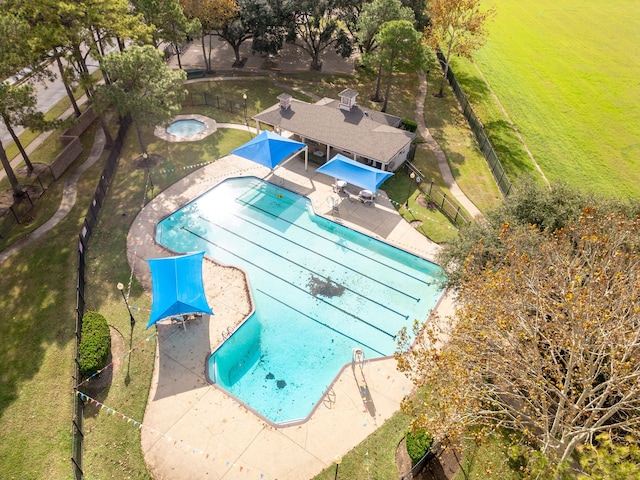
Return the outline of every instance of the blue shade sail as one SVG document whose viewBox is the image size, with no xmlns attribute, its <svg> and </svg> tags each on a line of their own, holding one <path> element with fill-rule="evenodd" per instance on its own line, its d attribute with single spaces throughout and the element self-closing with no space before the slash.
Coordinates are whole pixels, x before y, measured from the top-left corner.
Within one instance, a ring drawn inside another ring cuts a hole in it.
<svg viewBox="0 0 640 480">
<path fill-rule="evenodd" d="M 375 193 L 383 182 L 394 173 L 381 170 L 377 168 L 365 165 L 340 154 L 337 154 L 329 161 L 317 169 L 317 172 L 322 173 L 360 187 Z"/>
<path fill-rule="evenodd" d="M 185 255 L 147 260 L 150 266 L 152 281 L 152 311 L 146 328 L 165 318 L 177 315 L 196 313 L 213 314 L 208 304 L 205 294 L 203 282 L 202 267 L 204 252 Z"/>
<path fill-rule="evenodd" d="M 300 151 L 306 147 L 305 143 L 289 139 L 276 134 L 270 131 L 262 131 L 259 135 L 255 137 L 248 142 L 230 152 L 230 153 L 247 159 L 271 169 L 273 169 L 280 163 L 294 153 Z"/>
</svg>

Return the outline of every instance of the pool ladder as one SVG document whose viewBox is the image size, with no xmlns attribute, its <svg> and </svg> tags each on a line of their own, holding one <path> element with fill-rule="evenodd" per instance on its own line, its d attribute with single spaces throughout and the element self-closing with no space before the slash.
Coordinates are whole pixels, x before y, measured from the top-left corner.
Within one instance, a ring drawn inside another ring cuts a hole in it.
<svg viewBox="0 0 640 480">
<path fill-rule="evenodd" d="M 359 364 L 361 369 L 364 365 L 365 361 L 365 356 L 363 350 L 359 348 L 353 348 L 352 353 L 352 362 L 355 366 Z"/>
<path fill-rule="evenodd" d="M 332 213 L 333 216 L 335 217 L 339 215 L 339 204 L 340 200 L 337 198 L 333 197 L 329 197 L 329 203 Z"/>
<path fill-rule="evenodd" d="M 234 330 L 235 329 L 231 326 L 228 326 L 226 330 L 222 332 L 222 340 L 224 341 L 230 337 Z"/>
</svg>

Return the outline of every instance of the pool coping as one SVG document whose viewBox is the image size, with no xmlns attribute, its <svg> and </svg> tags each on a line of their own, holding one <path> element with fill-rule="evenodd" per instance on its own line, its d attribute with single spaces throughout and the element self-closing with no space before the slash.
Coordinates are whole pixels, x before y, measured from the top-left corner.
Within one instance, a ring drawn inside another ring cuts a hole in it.
<svg viewBox="0 0 640 480">
<path fill-rule="evenodd" d="M 153 427 L 141 431 L 142 450 L 149 469 L 155 478 L 171 478 L 178 470 L 185 479 L 206 477 L 223 479 L 246 478 L 246 471 L 257 472 L 259 478 L 284 480 L 310 478 L 332 464 L 337 456 L 345 454 L 397 411 L 402 398 L 412 390 L 412 384 L 402 373 L 397 372 L 395 359 L 382 359 L 365 364 L 368 387 L 375 402 L 372 412 L 364 408 L 355 373 L 351 376 L 348 362 L 333 382 L 331 396 L 321 400 L 309 419 L 302 424 L 273 427 L 219 389 L 210 385 L 205 378 L 205 360 L 219 343 L 225 328 L 242 323 L 254 310 L 244 272 L 206 260 L 204 269 L 208 272 L 205 288 L 213 292 L 210 303 L 216 315 L 199 318 L 185 328 L 161 323 L 158 327 L 158 339 L 153 377 L 143 424 Z M 305 171 L 302 159 L 287 162 L 275 172 L 237 156 L 229 155 L 192 173 L 157 196 L 136 217 L 127 237 L 127 257 L 138 279 L 150 296 L 151 286 L 147 259 L 171 255 L 170 251 L 155 243 L 155 226 L 159 219 L 176 210 L 228 177 L 253 176 L 267 180 L 309 197 L 316 213 L 340 222 L 354 229 L 433 261 L 438 248 L 403 220 L 383 192 L 378 195 L 375 206 L 366 206 L 349 198 L 340 198 L 339 219 L 330 205 L 337 198 L 331 187 L 332 179 L 315 172 L 315 167 Z M 444 302 L 450 312 L 452 304 L 443 294 L 434 309 L 441 310 Z M 166 438 L 177 439 L 174 443 L 165 442 Z"/>
</svg>

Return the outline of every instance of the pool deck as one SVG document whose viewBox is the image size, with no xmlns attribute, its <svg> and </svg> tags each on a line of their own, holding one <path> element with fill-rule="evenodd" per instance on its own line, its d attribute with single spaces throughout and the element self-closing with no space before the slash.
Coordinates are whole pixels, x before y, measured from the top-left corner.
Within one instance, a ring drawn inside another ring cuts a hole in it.
<svg viewBox="0 0 640 480">
<path fill-rule="evenodd" d="M 401 373 L 397 372 L 395 359 L 367 362 L 362 373 L 347 366 L 335 381 L 329 393 L 306 423 L 276 429 L 205 380 L 205 361 L 210 352 L 222 343 L 224 333 L 237 327 L 253 310 L 244 272 L 206 260 L 203 271 L 206 294 L 214 316 L 205 315 L 182 325 L 160 322 L 154 372 L 141 434 L 142 449 L 149 469 L 155 479 L 243 479 L 300 480 L 312 478 L 362 441 L 399 409 L 400 400 L 412 390 L 412 383 Z M 300 157 L 289 160 L 273 171 L 242 158 L 230 155 L 200 169 L 170 187 L 145 206 L 133 223 L 127 238 L 127 256 L 137 279 L 151 293 L 150 273 L 146 259 L 173 255 L 154 241 L 155 227 L 159 221 L 226 178 L 244 176 L 255 176 L 309 197 L 316 212 L 348 226 L 433 261 L 438 248 L 404 221 L 383 192 L 379 192 L 374 205 L 366 205 L 357 200 L 358 187 L 347 185 L 350 195 L 334 193 L 331 185 L 334 180 L 315 171 L 315 165 L 310 162 L 307 171 Z M 445 318 L 453 311 L 452 300 L 444 295 L 437 307 L 440 317 Z M 371 396 L 365 404 L 359 392 L 364 381 Z"/>
</svg>

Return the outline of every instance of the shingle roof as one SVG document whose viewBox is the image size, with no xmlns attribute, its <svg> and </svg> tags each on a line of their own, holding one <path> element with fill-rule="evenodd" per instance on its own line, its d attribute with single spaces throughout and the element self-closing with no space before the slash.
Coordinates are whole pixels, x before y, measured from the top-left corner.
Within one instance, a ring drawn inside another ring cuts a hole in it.
<svg viewBox="0 0 640 480">
<path fill-rule="evenodd" d="M 257 121 L 292 132 L 306 139 L 310 139 L 322 144 L 327 144 L 363 157 L 387 164 L 397 153 L 408 145 L 416 135 L 410 132 L 396 128 L 401 119 L 381 112 L 372 111 L 355 106 L 349 111 L 340 109 L 338 100 L 324 99 L 315 104 L 311 104 L 292 98 L 290 108 L 284 110 L 277 104 L 252 117 Z"/>
</svg>

